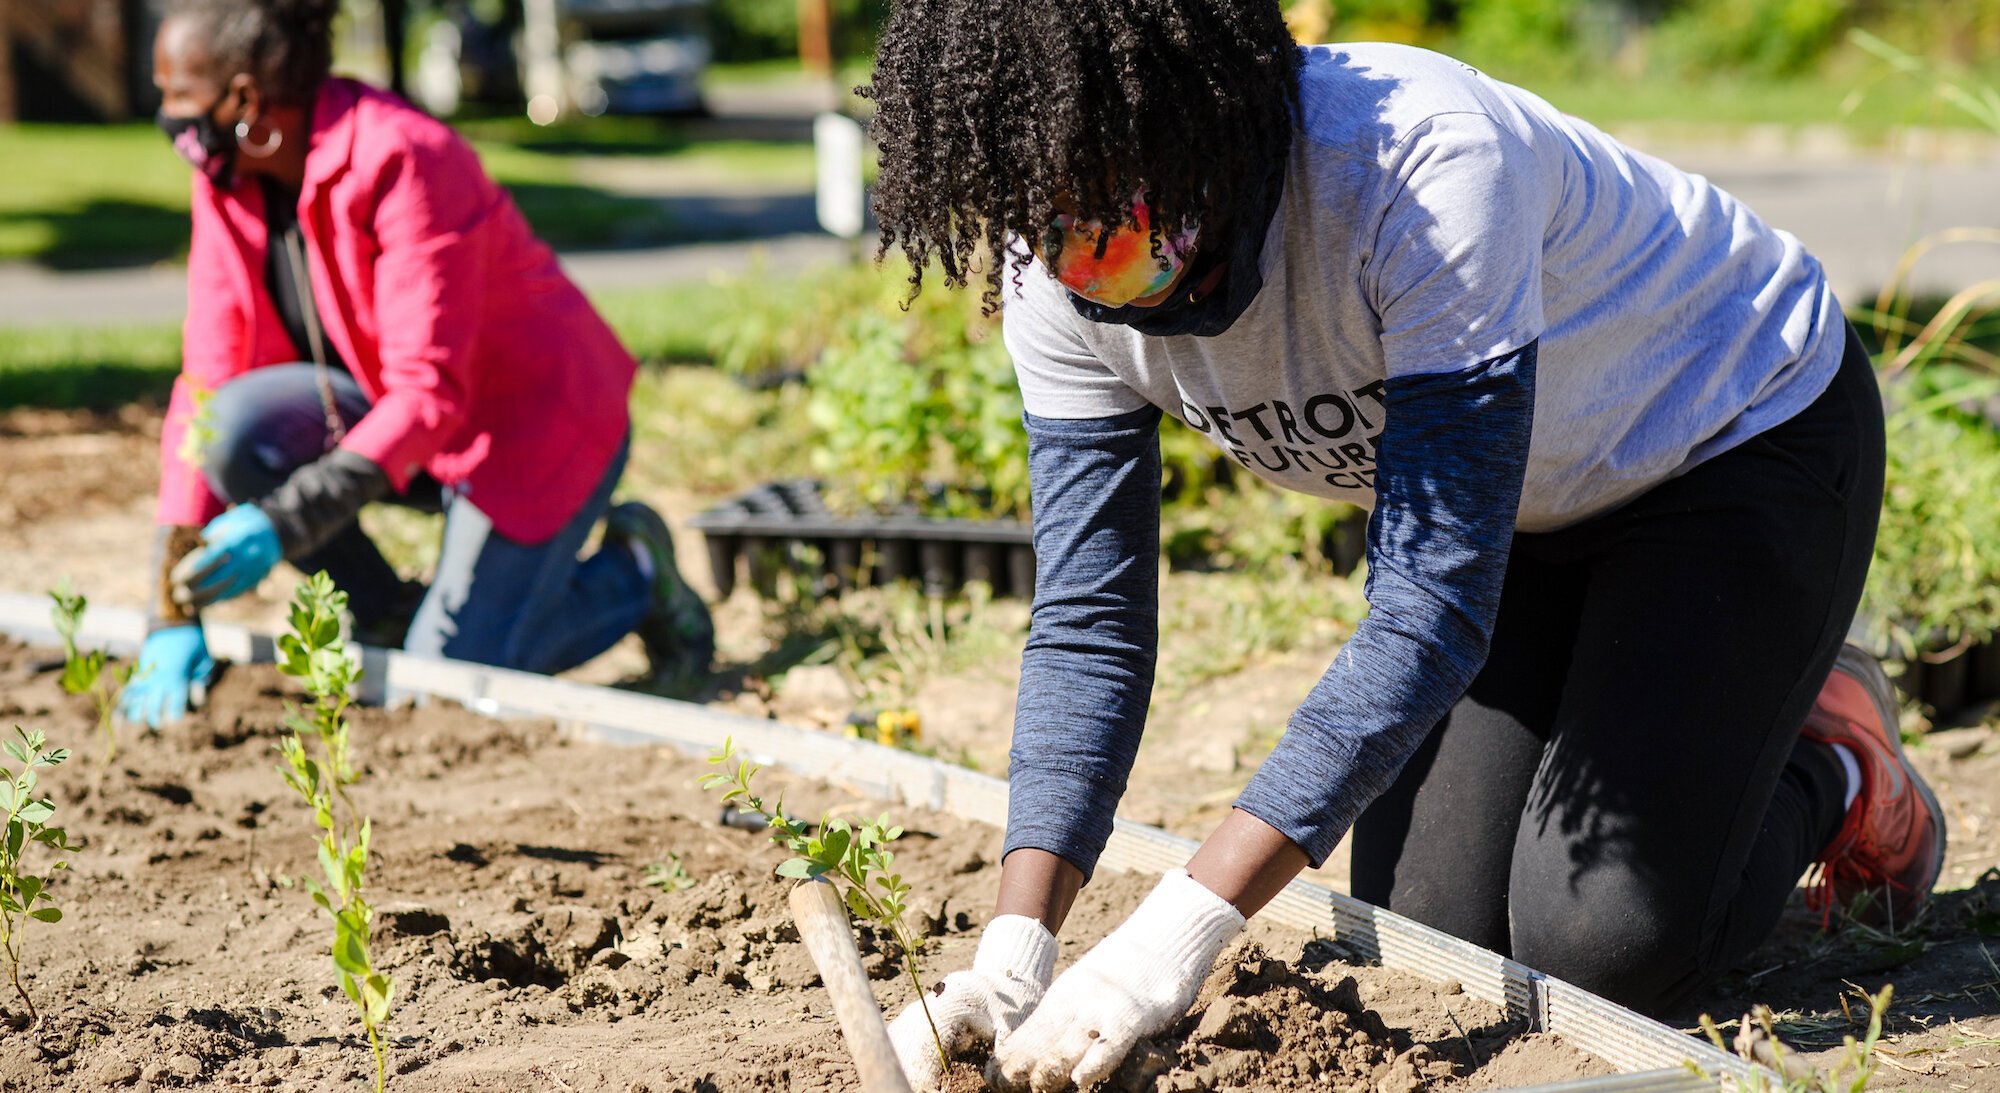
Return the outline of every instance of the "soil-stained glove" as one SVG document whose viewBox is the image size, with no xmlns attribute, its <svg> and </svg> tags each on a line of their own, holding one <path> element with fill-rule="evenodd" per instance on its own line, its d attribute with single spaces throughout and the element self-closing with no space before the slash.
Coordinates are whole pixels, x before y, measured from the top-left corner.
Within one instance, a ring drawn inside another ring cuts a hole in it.
<svg viewBox="0 0 2000 1093">
<path fill-rule="evenodd" d="M 121 695 L 124 718 L 154 728 L 177 720 L 188 710 L 200 705 L 216 666 L 207 649 L 202 629 L 197 625 L 178 625 L 156 630 L 145 639 L 134 676 Z"/>
<path fill-rule="evenodd" d="M 929 1012 L 947 1052 L 955 1054 L 979 1042 L 1004 1041 L 1039 1003 L 1052 977 L 1057 948 L 1056 938 L 1036 919 L 1019 915 L 995 916 L 985 929 L 971 969 L 949 975 L 929 990 Z M 890 1037 L 912 1088 L 920 1092 L 935 1089 L 942 1080 L 943 1068 L 924 1007 L 913 1001 L 890 1026 Z"/>
<path fill-rule="evenodd" d="M 1032 1015 L 996 1049 L 986 1073 L 989 1082 L 1005 1093 L 1053 1093 L 1073 1085 L 1082 1090 L 1111 1076 L 1138 1038 L 1163 1032 L 1185 1015 L 1223 947 L 1242 929 L 1245 919 L 1233 906 L 1179 869 L 1168 872 L 1132 916 L 1056 980 Z"/>
<path fill-rule="evenodd" d="M 172 570 L 173 595 L 176 601 L 198 609 L 238 596 L 255 588 L 281 558 L 280 540 L 270 518 L 255 504 L 244 504 L 232 508 L 208 523 L 201 532 L 203 546 L 184 557 Z"/>
</svg>

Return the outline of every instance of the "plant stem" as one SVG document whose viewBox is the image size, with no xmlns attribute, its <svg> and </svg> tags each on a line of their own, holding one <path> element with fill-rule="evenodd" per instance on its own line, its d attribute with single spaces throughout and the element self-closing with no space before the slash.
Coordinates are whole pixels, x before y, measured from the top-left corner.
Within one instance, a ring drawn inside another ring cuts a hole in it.
<svg viewBox="0 0 2000 1093">
<path fill-rule="evenodd" d="M 27 1008 L 31 1026 L 41 1024 L 38 1013 L 19 978 L 19 955 L 10 943 L 8 950 L 10 981 Z"/>
<path fill-rule="evenodd" d="M 919 1003 L 926 1017 L 941 1064 L 945 1070 L 949 1070 L 950 1061 L 928 1005 L 925 991 L 919 978 L 915 960 L 907 944 L 905 944 L 905 964 Z"/>
<path fill-rule="evenodd" d="M 376 1080 L 376 1093 L 383 1093 L 385 1086 L 385 1055 L 377 1029 L 372 1023 L 364 1022 L 369 1038 L 372 1051 L 374 1055 L 377 1069 Z"/>
</svg>

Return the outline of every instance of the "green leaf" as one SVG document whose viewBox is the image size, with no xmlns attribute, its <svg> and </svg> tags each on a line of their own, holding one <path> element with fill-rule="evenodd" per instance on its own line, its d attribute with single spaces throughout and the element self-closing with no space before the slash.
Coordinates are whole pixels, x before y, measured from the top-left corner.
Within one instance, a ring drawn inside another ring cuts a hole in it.
<svg viewBox="0 0 2000 1093">
<path fill-rule="evenodd" d="M 364 976 L 370 973 L 368 955 L 358 935 L 350 930 L 342 929 L 337 931 L 332 951 L 333 960 L 340 970 L 351 975 Z"/>
<path fill-rule="evenodd" d="M 391 1009 L 394 993 L 394 983 L 384 975 L 371 974 L 361 983 L 366 1022 L 373 1026 L 381 1026 L 387 1019 Z"/>
<path fill-rule="evenodd" d="M 0 780 L 0 811 L 9 812 L 13 811 L 18 800 L 16 784 L 11 780 Z"/>
<path fill-rule="evenodd" d="M 793 879 L 809 879 L 817 876 L 826 871 L 819 864 L 804 858 L 791 858 L 780 863 L 775 871 L 777 876 Z"/>
<path fill-rule="evenodd" d="M 855 917 L 867 920 L 873 920 L 874 913 L 865 896 L 858 888 L 850 887 L 845 890 L 845 897 L 848 908 Z"/>
<path fill-rule="evenodd" d="M 822 839 L 823 853 L 813 855 L 815 859 L 830 866 L 836 866 L 845 857 L 851 843 L 851 834 L 843 829 L 834 829 L 826 832 Z"/>
<path fill-rule="evenodd" d="M 25 823 L 32 824 L 40 824 L 51 818 L 54 813 L 54 808 L 51 800 L 45 799 L 38 801 L 33 801 L 21 806 L 16 815 Z"/>
<path fill-rule="evenodd" d="M 41 922 L 50 923 L 60 922 L 63 916 L 63 912 L 59 908 L 50 906 L 45 906 L 28 912 L 30 917 Z"/>
<path fill-rule="evenodd" d="M 9 739 L 1 745 L 9 756 L 19 762 L 25 763 L 29 761 L 29 753 L 23 749 L 21 745 Z"/>
</svg>

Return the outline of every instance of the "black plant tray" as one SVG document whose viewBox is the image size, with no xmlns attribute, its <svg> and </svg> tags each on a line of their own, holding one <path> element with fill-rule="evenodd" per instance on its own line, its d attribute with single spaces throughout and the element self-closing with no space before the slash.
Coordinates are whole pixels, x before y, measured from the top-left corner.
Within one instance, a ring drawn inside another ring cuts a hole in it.
<svg viewBox="0 0 2000 1093">
<path fill-rule="evenodd" d="M 2000 698 L 2000 641 L 1989 641 L 1950 651 L 1927 650 L 1915 659 L 1903 661 L 1903 671 L 1896 681 L 1898 688 L 1909 698 L 1925 705 L 1941 718 Z"/>
<path fill-rule="evenodd" d="M 1036 568 L 1029 525 L 1015 520 L 932 519 L 912 514 L 860 517 L 841 516 L 828 511 L 816 480 L 798 479 L 759 485 L 695 516 L 690 525 L 704 534 L 717 597 L 727 597 L 735 587 L 741 567 L 760 591 L 770 592 L 778 570 L 790 570 L 828 583 L 835 589 L 917 578 L 931 594 L 950 594 L 973 580 L 987 582 L 996 594 L 1032 599 Z"/>
</svg>

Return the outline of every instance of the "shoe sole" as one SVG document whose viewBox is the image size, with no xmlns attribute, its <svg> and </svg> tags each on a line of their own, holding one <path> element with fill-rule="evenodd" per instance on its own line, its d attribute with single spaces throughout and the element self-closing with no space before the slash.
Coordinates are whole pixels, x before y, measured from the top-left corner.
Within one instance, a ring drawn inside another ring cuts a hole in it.
<svg viewBox="0 0 2000 1093">
<path fill-rule="evenodd" d="M 1919 908 L 1928 900 L 1941 877 L 1946 854 L 1948 832 L 1943 809 L 1926 781 L 1908 760 L 1902 744 L 1900 729 L 1900 711 L 1895 700 L 1895 689 L 1876 657 L 1851 644 L 1844 644 L 1837 657 L 1835 670 L 1844 672 L 1861 682 L 1889 730 L 1887 736 L 1899 765 L 1934 819 L 1937 835 L 1931 884 L 1914 907 Z"/>
</svg>

